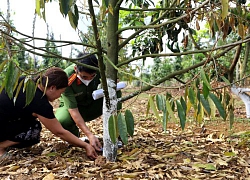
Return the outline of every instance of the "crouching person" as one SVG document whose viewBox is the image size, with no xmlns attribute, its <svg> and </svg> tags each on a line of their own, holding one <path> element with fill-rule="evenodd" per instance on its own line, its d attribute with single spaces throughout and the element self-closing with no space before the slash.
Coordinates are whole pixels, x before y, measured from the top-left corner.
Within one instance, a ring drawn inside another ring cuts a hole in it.
<svg viewBox="0 0 250 180">
<path fill-rule="evenodd" d="M 11 100 L 4 89 L 0 95 L 0 120 L 1 124 L 0 129 L 0 164 L 4 163 L 4 159 L 6 159 L 9 155 L 7 151 L 7 147 L 13 147 L 20 148 L 27 147 L 31 146 L 40 142 L 40 135 L 42 127 L 41 123 L 50 131 L 57 136 L 71 144 L 78 147 L 85 148 L 88 157 L 94 160 L 97 156 L 97 153 L 93 147 L 87 143 L 81 140 L 76 136 L 67 130 L 64 129 L 55 117 L 53 112 L 53 108 L 50 103 L 61 96 L 61 95 L 65 90 L 68 85 L 68 78 L 66 74 L 62 69 L 54 67 L 49 69 L 44 73 L 38 86 L 35 91 L 35 95 L 33 99 L 30 104 L 26 105 L 26 92 L 20 91 L 14 104 L 13 98 Z M 20 81 L 26 77 L 21 77 L 18 82 L 22 82 Z M 39 75 L 34 81 L 36 82 L 40 77 Z"/>
</svg>

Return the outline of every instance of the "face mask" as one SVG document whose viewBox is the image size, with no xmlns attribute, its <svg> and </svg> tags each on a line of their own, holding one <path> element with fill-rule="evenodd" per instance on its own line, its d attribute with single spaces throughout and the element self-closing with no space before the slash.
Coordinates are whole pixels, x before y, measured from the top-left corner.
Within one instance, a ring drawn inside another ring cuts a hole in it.
<svg viewBox="0 0 250 180">
<path fill-rule="evenodd" d="M 86 80 L 82 79 L 78 74 L 77 76 L 82 82 L 83 83 L 87 86 L 89 85 L 89 84 L 94 78 L 90 80 Z"/>
</svg>

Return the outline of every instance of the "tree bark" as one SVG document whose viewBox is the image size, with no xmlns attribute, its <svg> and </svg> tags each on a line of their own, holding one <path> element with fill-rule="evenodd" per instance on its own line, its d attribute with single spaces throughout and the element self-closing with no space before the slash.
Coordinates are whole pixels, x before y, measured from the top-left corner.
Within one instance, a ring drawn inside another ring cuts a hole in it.
<svg viewBox="0 0 250 180">
<path fill-rule="evenodd" d="M 106 66 L 106 72 L 108 88 L 109 96 L 109 100 L 110 104 L 106 103 L 107 100 L 105 96 L 104 98 L 103 111 L 103 141 L 104 145 L 103 154 L 107 159 L 109 161 L 114 161 L 116 160 L 117 152 L 117 143 L 113 144 L 111 140 L 109 135 L 109 131 L 108 122 L 111 115 L 116 113 L 117 105 L 116 89 L 117 75 L 117 71 L 111 64 L 107 63 Z M 107 57 L 113 64 L 117 65 L 118 61 L 118 54 L 119 50 L 118 37 L 117 31 L 119 26 L 119 5 L 117 0 L 110 0 L 109 2 L 112 10 L 109 11 L 108 18 L 107 39 Z"/>
<path fill-rule="evenodd" d="M 117 151 L 118 147 L 117 143 L 114 144 L 111 140 L 110 136 L 109 135 L 109 119 L 112 114 L 116 113 L 117 106 L 117 102 L 116 91 L 114 88 L 116 87 L 116 83 L 111 79 L 107 79 L 108 88 L 109 96 L 110 100 L 109 98 L 110 105 L 111 106 L 107 107 L 106 99 L 104 96 L 103 107 L 103 144 L 104 142 L 103 151 L 103 156 L 105 156 L 108 161 L 114 162 L 116 159 L 117 155 Z"/>
<path fill-rule="evenodd" d="M 236 65 L 238 62 L 240 57 L 240 53 L 242 48 L 242 44 L 241 44 L 239 45 L 238 45 L 235 56 L 234 57 L 233 61 L 229 69 L 228 74 L 228 79 L 230 83 L 232 83 L 234 78 L 233 73 L 235 69 Z"/>
<path fill-rule="evenodd" d="M 244 77 L 246 70 L 248 59 L 249 58 L 250 44 L 248 41 L 246 44 L 246 45 L 244 58 L 241 69 L 240 78 L 241 79 Z M 244 80 L 242 80 L 241 83 L 242 87 L 244 84 Z M 248 27 L 248 33 L 250 31 L 250 27 Z"/>
</svg>

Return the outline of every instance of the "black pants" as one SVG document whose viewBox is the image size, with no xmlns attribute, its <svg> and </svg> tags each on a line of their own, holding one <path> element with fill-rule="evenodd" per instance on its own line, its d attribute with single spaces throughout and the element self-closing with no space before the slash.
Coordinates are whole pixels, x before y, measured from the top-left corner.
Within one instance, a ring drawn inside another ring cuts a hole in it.
<svg viewBox="0 0 250 180">
<path fill-rule="evenodd" d="M 8 124 L 6 128 L 5 126 L 5 134 L 3 134 L 1 133 L 0 141 L 11 140 L 9 141 L 20 142 L 12 147 L 21 148 L 28 147 L 38 143 L 40 142 L 40 135 L 42 127 L 40 122 L 36 120 L 31 120 L 33 121 L 17 121 L 9 123 Z"/>
</svg>

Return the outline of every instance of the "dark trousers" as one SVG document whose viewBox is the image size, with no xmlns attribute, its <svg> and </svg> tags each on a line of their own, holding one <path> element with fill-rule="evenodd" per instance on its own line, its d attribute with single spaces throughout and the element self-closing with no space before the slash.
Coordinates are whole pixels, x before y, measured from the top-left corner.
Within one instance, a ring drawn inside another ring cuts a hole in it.
<svg viewBox="0 0 250 180">
<path fill-rule="evenodd" d="M 7 140 L 16 142 L 20 142 L 12 147 L 21 148 L 28 147 L 38 143 L 40 142 L 40 135 L 42 128 L 41 123 L 37 120 L 33 120 L 19 120 L 3 124 L 5 125 L 0 129 L 4 128 L 0 134 L 0 142 Z"/>
</svg>

